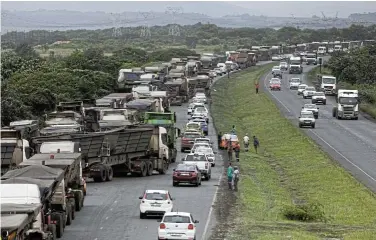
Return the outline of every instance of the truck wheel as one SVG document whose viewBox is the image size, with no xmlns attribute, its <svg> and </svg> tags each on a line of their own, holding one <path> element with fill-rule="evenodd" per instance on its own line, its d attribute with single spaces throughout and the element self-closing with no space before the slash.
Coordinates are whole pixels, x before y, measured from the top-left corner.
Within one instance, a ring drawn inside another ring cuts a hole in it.
<svg viewBox="0 0 376 240">
<path fill-rule="evenodd" d="M 102 182 L 106 181 L 107 176 L 106 175 L 106 169 L 103 165 L 99 165 L 100 170 L 99 175 L 100 176 L 93 177 L 93 180 L 96 182 Z"/>
<path fill-rule="evenodd" d="M 147 170 L 147 166 L 144 161 L 143 163 L 142 161 L 141 168 L 140 177 L 145 177 L 147 174 L 148 168 Z"/>
<path fill-rule="evenodd" d="M 68 226 L 72 224 L 72 206 L 71 204 L 67 204 L 67 208 L 66 209 L 67 213 L 67 217 L 66 224 Z"/>
<path fill-rule="evenodd" d="M 326 101 L 325 102 L 324 100 L 323 105 L 326 105 Z"/>
<path fill-rule="evenodd" d="M 113 170 L 111 166 L 105 166 L 107 167 L 106 176 L 106 181 L 112 181 L 113 177 Z"/>
<path fill-rule="evenodd" d="M 56 221 L 56 234 L 57 238 L 61 238 L 63 235 L 64 229 L 63 222 L 63 218 L 62 214 L 58 213 L 54 213 L 51 215 L 51 219 L 54 221 Z"/>
<path fill-rule="evenodd" d="M 147 176 L 152 176 L 153 174 L 153 167 L 152 162 L 148 161 L 147 164 Z"/>
<path fill-rule="evenodd" d="M 50 233 L 50 238 L 48 239 L 55 240 L 56 240 L 57 236 L 55 235 L 57 235 L 56 230 L 56 225 L 54 224 L 49 224 L 47 227 L 47 229 Z"/>
<path fill-rule="evenodd" d="M 163 174 L 162 175 L 166 174 L 168 166 L 166 159 L 163 159 L 162 165 L 162 169 L 159 170 L 159 174 Z"/>
</svg>

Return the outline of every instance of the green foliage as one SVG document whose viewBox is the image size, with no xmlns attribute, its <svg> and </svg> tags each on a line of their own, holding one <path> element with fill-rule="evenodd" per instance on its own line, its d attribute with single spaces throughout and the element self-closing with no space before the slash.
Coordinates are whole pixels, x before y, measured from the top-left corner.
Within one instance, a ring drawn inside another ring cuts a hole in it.
<svg viewBox="0 0 376 240">
<path fill-rule="evenodd" d="M 321 204 L 317 203 L 309 203 L 311 204 L 306 204 L 290 206 L 286 206 L 283 210 L 283 215 L 289 220 L 299 221 L 306 222 L 319 221 L 324 222 L 328 221 L 325 215 L 323 206 Z"/>
</svg>

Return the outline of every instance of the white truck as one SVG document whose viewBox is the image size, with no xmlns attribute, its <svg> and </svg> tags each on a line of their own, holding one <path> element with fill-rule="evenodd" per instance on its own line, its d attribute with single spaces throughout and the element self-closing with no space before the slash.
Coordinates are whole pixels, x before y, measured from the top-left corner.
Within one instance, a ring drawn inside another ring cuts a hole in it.
<svg viewBox="0 0 376 240">
<path fill-rule="evenodd" d="M 334 50 L 334 52 L 338 52 L 342 51 L 342 46 L 340 45 L 335 45 L 334 48 L 333 52 Z"/>
<path fill-rule="evenodd" d="M 327 48 L 323 46 L 319 46 L 321 47 L 318 47 L 317 54 L 320 55 L 324 56 L 326 54 L 327 50 Z"/>
<path fill-rule="evenodd" d="M 338 119 L 353 119 L 358 120 L 359 109 L 358 94 L 358 90 L 349 90 L 339 89 L 337 95 L 336 100 L 337 104 L 333 107 L 332 113 L 333 117 L 337 118 Z"/>
<path fill-rule="evenodd" d="M 335 95 L 336 93 L 336 77 L 328 75 L 319 75 L 318 78 L 320 85 L 320 91 L 324 92 L 327 95 Z"/>
<path fill-rule="evenodd" d="M 303 62 L 301 57 L 296 57 L 292 56 L 294 57 L 290 57 L 289 62 L 289 74 L 302 74 L 303 72 L 302 62 Z"/>
</svg>

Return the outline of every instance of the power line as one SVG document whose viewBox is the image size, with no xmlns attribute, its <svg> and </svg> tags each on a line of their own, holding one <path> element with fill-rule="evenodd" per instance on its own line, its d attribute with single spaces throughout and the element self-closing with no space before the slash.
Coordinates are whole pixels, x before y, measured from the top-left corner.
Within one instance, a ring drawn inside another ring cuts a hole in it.
<svg viewBox="0 0 376 240">
<path fill-rule="evenodd" d="M 141 12 L 139 13 L 143 16 L 145 23 L 142 27 L 141 30 L 140 37 L 143 38 L 149 38 L 151 37 L 151 33 L 150 28 L 148 24 L 148 18 L 153 15 L 152 14 L 151 12 Z"/>
<path fill-rule="evenodd" d="M 175 42 L 175 37 L 179 37 L 181 33 L 180 32 L 180 28 L 176 21 L 176 16 L 183 13 L 183 9 L 180 7 L 167 7 L 166 13 L 171 14 L 172 14 L 173 22 L 169 29 L 169 35 L 173 37 L 173 42 Z"/>
</svg>

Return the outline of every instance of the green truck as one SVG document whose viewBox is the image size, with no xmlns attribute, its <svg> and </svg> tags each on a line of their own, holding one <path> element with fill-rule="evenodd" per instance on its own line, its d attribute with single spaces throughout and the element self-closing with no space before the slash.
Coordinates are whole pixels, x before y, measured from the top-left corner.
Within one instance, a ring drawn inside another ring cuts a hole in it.
<svg viewBox="0 0 376 240">
<path fill-rule="evenodd" d="M 175 127 L 176 120 L 176 116 L 174 112 L 146 112 L 145 114 L 144 123 L 148 125 L 151 125 L 158 126 L 166 128 L 167 132 L 167 137 L 166 142 L 169 149 L 170 162 L 175 162 L 176 160 L 177 153 L 176 140 L 180 135 L 181 130 L 179 128 Z"/>
</svg>

